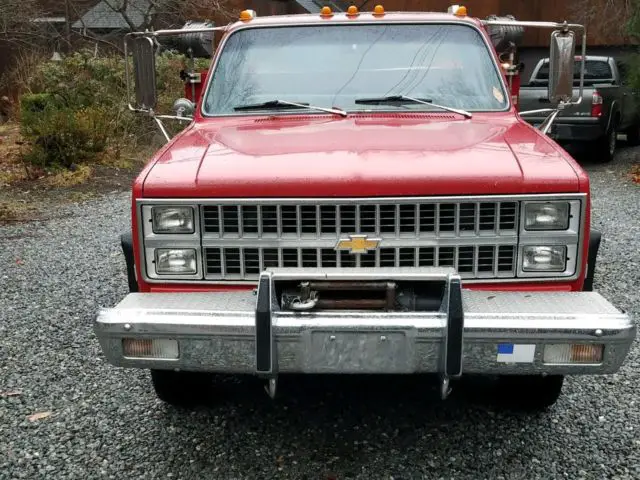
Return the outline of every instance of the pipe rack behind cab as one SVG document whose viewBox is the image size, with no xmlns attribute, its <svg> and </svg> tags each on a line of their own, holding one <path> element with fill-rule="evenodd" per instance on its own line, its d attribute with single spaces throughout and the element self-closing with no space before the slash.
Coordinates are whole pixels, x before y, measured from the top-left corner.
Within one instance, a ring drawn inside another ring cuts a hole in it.
<svg viewBox="0 0 640 480">
<path fill-rule="evenodd" d="M 519 115 L 542 113 L 550 114 L 539 127 L 542 132 L 546 134 L 558 113 L 565 108 L 582 103 L 583 93 L 586 51 L 586 28 L 578 24 L 547 22 L 516 21 L 513 17 L 493 17 L 482 21 L 497 49 L 517 43 L 527 27 L 553 29 L 550 40 L 548 98 L 556 107 L 523 112 Z M 135 104 L 131 103 L 130 70 L 129 63 L 125 60 L 125 69 L 128 104 L 130 110 L 149 114 L 156 122 L 169 142 L 170 138 L 162 123 L 162 119 L 191 120 L 190 116 L 182 116 L 156 115 L 154 110 L 157 105 L 156 68 L 155 57 L 160 37 L 187 36 L 177 44 L 194 54 L 195 45 L 204 38 L 200 34 L 212 35 L 218 31 L 224 31 L 229 27 L 202 27 L 189 23 L 181 29 L 129 33 L 125 37 L 125 57 L 128 61 L 130 50 L 133 54 L 135 91 Z M 577 99 L 573 98 L 573 79 L 576 39 L 576 30 L 582 31 L 582 49 L 579 90 Z"/>
</svg>

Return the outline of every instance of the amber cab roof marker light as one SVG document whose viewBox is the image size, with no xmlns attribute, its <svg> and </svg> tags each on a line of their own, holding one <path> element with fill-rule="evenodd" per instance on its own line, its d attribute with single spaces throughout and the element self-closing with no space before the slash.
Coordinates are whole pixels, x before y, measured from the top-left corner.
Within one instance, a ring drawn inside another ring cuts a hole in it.
<svg viewBox="0 0 640 480">
<path fill-rule="evenodd" d="M 449 7 L 447 12 L 455 15 L 461 17 L 467 16 L 468 14 L 467 8 L 465 6 L 457 5 L 453 5 Z"/>
<path fill-rule="evenodd" d="M 350 5 L 347 10 L 346 15 L 349 16 L 357 16 L 359 13 L 358 8 L 354 5 Z"/>
<path fill-rule="evenodd" d="M 455 15 L 459 17 L 463 17 L 467 16 L 467 8 L 464 6 L 459 6 L 455 12 Z"/>
<path fill-rule="evenodd" d="M 254 10 L 244 10 L 240 12 L 239 19 L 242 21 L 249 21 L 255 18 L 256 15 Z"/>
<path fill-rule="evenodd" d="M 320 16 L 324 18 L 329 18 L 333 16 L 333 13 L 330 7 L 328 6 L 323 6 L 320 12 Z"/>
<path fill-rule="evenodd" d="M 383 16 L 385 12 L 384 9 L 385 8 L 381 5 L 376 5 L 373 10 L 372 15 L 377 17 L 379 16 Z"/>
</svg>

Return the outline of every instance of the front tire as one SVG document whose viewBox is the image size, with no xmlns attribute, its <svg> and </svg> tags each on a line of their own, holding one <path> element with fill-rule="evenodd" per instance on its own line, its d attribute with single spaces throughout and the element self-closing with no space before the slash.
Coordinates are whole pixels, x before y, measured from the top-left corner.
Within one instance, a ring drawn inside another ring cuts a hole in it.
<svg viewBox="0 0 640 480">
<path fill-rule="evenodd" d="M 564 376 L 558 375 L 545 376 L 529 375 L 505 375 L 498 378 L 498 396 L 500 403 L 509 408 L 527 411 L 544 411 L 556 403 L 561 394 L 564 380 Z"/>
<path fill-rule="evenodd" d="M 153 387 L 158 398 L 164 402 L 177 407 L 191 407 L 203 404 L 208 400 L 212 382 L 212 376 L 206 373 L 194 372 L 179 372 L 168 370 L 151 370 L 151 376 Z"/>
</svg>

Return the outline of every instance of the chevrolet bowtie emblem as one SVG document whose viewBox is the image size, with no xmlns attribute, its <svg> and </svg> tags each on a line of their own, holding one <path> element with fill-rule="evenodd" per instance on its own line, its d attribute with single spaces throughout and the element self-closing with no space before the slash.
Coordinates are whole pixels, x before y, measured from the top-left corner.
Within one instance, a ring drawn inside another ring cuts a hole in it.
<svg viewBox="0 0 640 480">
<path fill-rule="evenodd" d="M 349 235 L 349 239 L 340 239 L 337 243 L 335 249 L 338 250 L 347 251 L 352 254 L 357 254 L 366 253 L 372 250 L 375 250 L 379 247 L 381 240 L 376 238 L 370 239 L 365 235 Z"/>
</svg>

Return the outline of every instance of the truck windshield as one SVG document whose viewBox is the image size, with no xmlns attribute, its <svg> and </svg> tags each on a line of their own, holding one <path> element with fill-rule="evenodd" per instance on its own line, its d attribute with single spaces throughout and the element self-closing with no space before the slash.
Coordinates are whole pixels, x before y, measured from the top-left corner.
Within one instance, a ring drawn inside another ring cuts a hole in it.
<svg viewBox="0 0 640 480">
<path fill-rule="evenodd" d="M 276 100 L 304 103 L 325 108 L 336 107 L 347 111 L 382 110 L 443 111 L 432 106 L 414 102 L 359 104 L 356 99 L 400 95 L 430 99 L 433 103 L 470 111 L 498 111 L 507 109 L 508 101 L 498 69 L 485 42 L 479 32 L 470 26 L 445 24 L 380 24 L 352 25 L 264 27 L 242 29 L 232 34 L 225 43 L 212 76 L 212 82 L 206 94 L 203 110 L 205 115 L 246 115 L 248 110 L 235 108 Z M 297 113 L 301 110 L 277 109 L 278 114 Z"/>
</svg>

